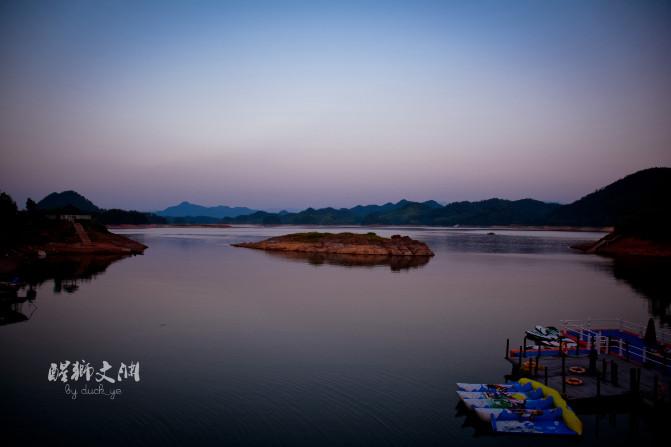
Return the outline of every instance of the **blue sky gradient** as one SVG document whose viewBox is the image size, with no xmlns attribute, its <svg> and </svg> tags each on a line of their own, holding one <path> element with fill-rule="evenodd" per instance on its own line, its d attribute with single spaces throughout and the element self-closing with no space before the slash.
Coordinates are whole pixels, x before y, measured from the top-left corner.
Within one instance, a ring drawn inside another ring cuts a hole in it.
<svg viewBox="0 0 671 447">
<path fill-rule="evenodd" d="M 185 200 L 206 204 L 243 205 L 258 208 L 341 206 L 411 199 L 444 201 L 531 197 L 566 203 L 638 169 L 671 164 L 671 3 L 658 1 L 577 1 L 330 2 L 10 1 L 0 4 L 0 98 L 0 186 L 22 203 L 28 196 L 38 199 L 54 190 L 75 189 L 103 207 L 157 209 Z"/>
</svg>

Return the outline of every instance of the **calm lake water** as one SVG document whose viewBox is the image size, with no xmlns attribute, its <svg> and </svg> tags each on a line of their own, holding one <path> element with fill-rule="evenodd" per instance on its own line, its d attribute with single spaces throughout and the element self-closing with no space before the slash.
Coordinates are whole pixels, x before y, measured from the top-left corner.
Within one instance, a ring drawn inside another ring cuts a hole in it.
<svg viewBox="0 0 671 447">
<path fill-rule="evenodd" d="M 0 370 L 0 422 L 3 445 L 59 444 L 78 445 L 291 445 L 330 446 L 385 445 L 609 445 L 651 439 L 656 429 L 646 417 L 634 414 L 581 415 L 586 435 L 575 440 L 486 435 L 472 427 L 457 409 L 455 382 L 498 382 L 511 370 L 503 358 L 506 338 L 519 345 L 524 330 L 537 324 L 556 325 L 560 319 L 619 318 L 645 323 L 651 314 L 666 320 L 669 306 L 645 268 L 637 271 L 597 256 L 577 254 L 568 248 L 572 243 L 599 238 L 599 233 L 499 231 L 402 228 L 375 228 L 378 235 L 406 234 L 428 243 L 437 255 L 425 263 L 360 265 L 348 259 L 284 256 L 230 246 L 232 242 L 249 241 L 306 229 L 249 227 L 214 229 L 173 228 L 119 231 L 150 246 L 144 255 L 113 261 L 76 260 L 53 274 L 48 269 L 34 274 L 36 300 L 3 309 L 6 324 L 0 327 L 0 345 L 3 355 Z M 123 392 L 115 398 L 91 395 L 72 399 L 64 393 L 64 384 L 47 380 L 51 362 L 85 360 L 97 368 L 108 360 L 114 377 L 120 362 L 140 361 L 140 382 L 126 380 L 114 386 Z M 331 228 L 327 231 L 369 231 L 361 228 Z"/>
</svg>

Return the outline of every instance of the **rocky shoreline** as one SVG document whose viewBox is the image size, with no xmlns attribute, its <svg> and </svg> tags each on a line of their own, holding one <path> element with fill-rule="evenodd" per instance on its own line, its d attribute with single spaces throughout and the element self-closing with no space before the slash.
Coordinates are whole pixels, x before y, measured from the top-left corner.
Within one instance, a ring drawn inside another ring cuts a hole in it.
<svg viewBox="0 0 671 447">
<path fill-rule="evenodd" d="M 632 256 L 656 258 L 671 258 L 671 241 L 654 241 L 631 235 L 621 234 L 613 231 L 597 241 L 571 246 L 575 249 L 590 254 L 596 254 L 614 257 Z"/>
<path fill-rule="evenodd" d="M 10 248 L 5 251 L 0 259 L 0 274 L 10 274 L 24 264 L 42 259 L 61 258 L 76 256 L 87 257 L 121 257 L 143 253 L 147 246 L 141 243 L 121 235 L 109 232 L 104 226 L 96 224 L 86 224 L 58 221 L 54 222 L 45 222 L 41 225 L 32 225 L 28 230 L 30 235 L 29 240 Z"/>
<path fill-rule="evenodd" d="M 309 253 L 323 253 L 347 255 L 407 256 L 420 256 L 429 257 L 435 255 L 426 244 L 406 236 L 395 235 L 390 238 L 385 238 L 373 233 L 362 234 L 350 233 L 328 233 L 310 232 L 308 233 L 297 233 L 271 238 L 258 242 L 254 242 L 231 244 L 235 247 L 239 247 L 273 251 Z"/>
</svg>

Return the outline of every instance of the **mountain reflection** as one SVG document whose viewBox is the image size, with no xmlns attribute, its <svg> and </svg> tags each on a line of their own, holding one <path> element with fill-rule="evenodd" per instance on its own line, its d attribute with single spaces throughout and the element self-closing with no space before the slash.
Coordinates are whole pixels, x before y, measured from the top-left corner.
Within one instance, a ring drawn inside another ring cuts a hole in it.
<svg viewBox="0 0 671 447">
<path fill-rule="evenodd" d="M 649 310 L 651 314 L 658 318 L 662 324 L 671 325 L 671 283 L 669 280 L 669 274 L 671 271 L 671 261 L 665 260 L 625 258 L 626 259 L 614 259 L 611 267 L 612 273 L 616 279 L 626 282 L 630 286 L 637 292 L 647 298 L 649 302 Z"/>
<path fill-rule="evenodd" d="M 39 286 L 49 280 L 53 280 L 53 293 L 75 293 L 82 282 L 90 281 L 102 273 L 114 262 L 127 257 L 125 254 L 121 256 L 84 256 L 70 257 L 62 256 L 49 258 L 20 265 L 17 269 L 11 272 L 11 278 L 7 277 L 0 278 L 2 285 L 0 289 L 0 326 L 29 320 L 36 309 L 37 290 Z"/>
<path fill-rule="evenodd" d="M 398 271 L 419 268 L 427 264 L 431 258 L 427 256 L 399 256 L 377 255 L 344 254 L 322 253 L 281 252 L 273 251 L 266 251 L 265 253 L 270 256 L 298 262 L 302 262 L 317 266 L 327 264 L 348 267 L 365 267 L 388 266 L 393 271 Z"/>
</svg>

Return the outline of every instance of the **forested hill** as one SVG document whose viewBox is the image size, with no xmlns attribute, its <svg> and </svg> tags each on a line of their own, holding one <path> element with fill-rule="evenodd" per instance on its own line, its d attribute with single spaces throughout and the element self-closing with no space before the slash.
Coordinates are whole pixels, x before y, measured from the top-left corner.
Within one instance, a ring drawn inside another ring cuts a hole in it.
<svg viewBox="0 0 671 447">
<path fill-rule="evenodd" d="M 549 216 L 548 224 L 555 225 L 586 226 L 614 226 L 623 231 L 646 232 L 661 233 L 671 228 L 671 168 L 664 168 L 660 167 L 643 170 L 627 176 L 572 203 L 559 208 Z"/>
<path fill-rule="evenodd" d="M 458 202 L 443 206 L 434 201 L 418 202 L 403 200 L 396 203 L 388 203 L 384 205 L 371 205 L 337 209 L 329 208 L 315 209 L 311 208 L 295 213 L 273 213 L 259 212 L 244 216 L 222 220 L 227 223 L 268 224 L 325 225 L 450 225 L 542 225 L 549 215 L 561 205 L 546 203 L 530 199 L 513 201 L 500 199 L 490 199 L 477 202 Z"/>
<path fill-rule="evenodd" d="M 455 202 L 443 206 L 435 201 L 415 202 L 405 200 L 381 205 L 357 206 L 353 208 L 311 208 L 295 213 L 269 213 L 260 211 L 249 215 L 223 219 L 222 222 L 236 224 L 281 224 L 352 225 L 433 225 L 442 226 L 465 225 L 477 226 L 506 225 L 534 225 L 602 227 L 613 226 L 630 231 L 644 231 L 660 232 L 664 227 L 671 228 L 670 208 L 671 184 L 671 168 L 650 168 L 632 174 L 578 200 L 568 205 L 562 205 L 529 199 L 511 201 L 497 198 L 473 202 Z"/>
</svg>

